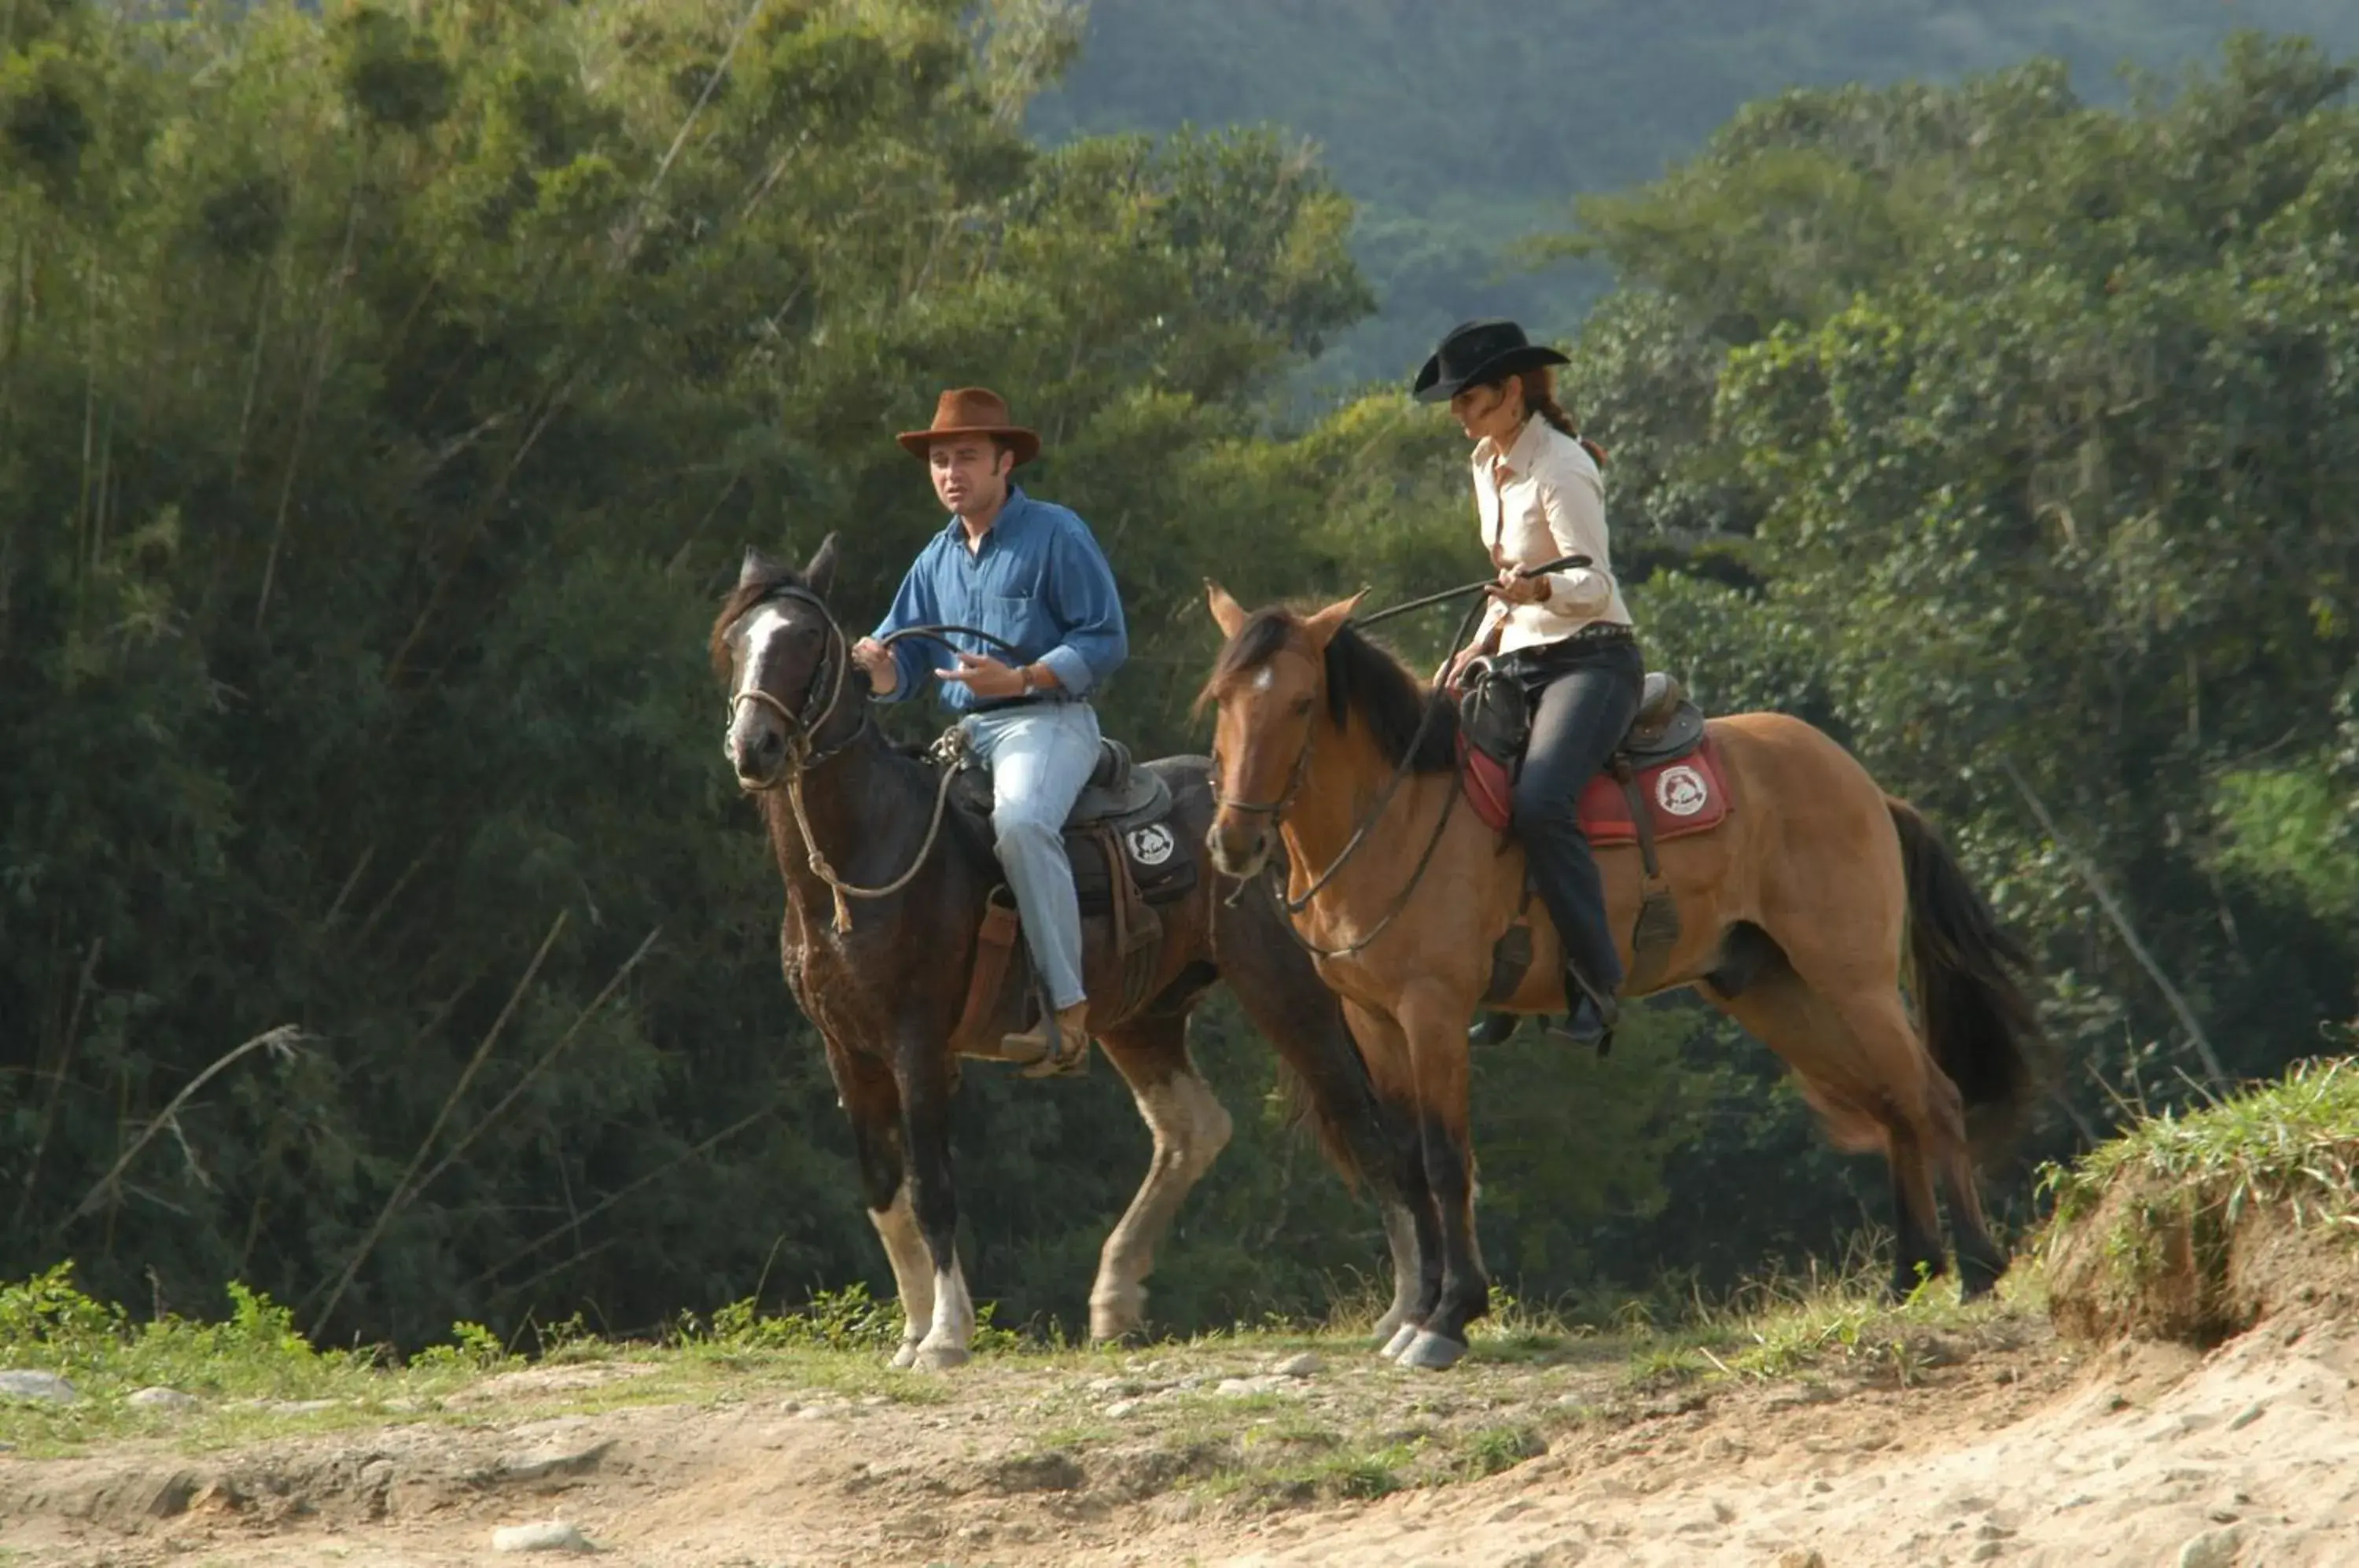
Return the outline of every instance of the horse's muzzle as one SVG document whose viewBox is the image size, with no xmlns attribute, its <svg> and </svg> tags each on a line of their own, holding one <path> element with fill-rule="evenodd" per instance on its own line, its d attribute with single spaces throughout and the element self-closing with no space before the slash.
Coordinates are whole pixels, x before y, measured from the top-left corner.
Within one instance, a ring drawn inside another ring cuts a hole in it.
<svg viewBox="0 0 2359 1568">
<path fill-rule="evenodd" d="M 1214 868 L 1222 875 L 1241 880 L 1258 875 L 1267 863 L 1269 851 L 1268 835 L 1266 825 L 1249 819 L 1234 820 L 1226 812 L 1216 818 L 1207 835 L 1207 845 Z"/>
<path fill-rule="evenodd" d="M 725 748 L 741 788 L 748 789 L 764 789 L 776 786 L 786 763 L 786 746 L 783 737 L 768 726 L 751 726 L 747 733 L 732 732 Z"/>
</svg>

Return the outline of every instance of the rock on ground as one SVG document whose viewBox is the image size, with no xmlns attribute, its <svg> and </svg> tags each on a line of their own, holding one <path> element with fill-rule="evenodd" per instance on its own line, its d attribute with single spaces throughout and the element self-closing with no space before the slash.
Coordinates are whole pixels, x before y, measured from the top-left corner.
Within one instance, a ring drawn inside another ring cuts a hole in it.
<svg viewBox="0 0 2359 1568">
<path fill-rule="evenodd" d="M 494 1531 L 493 1549 L 502 1552 L 585 1552 L 594 1550 L 590 1541 L 570 1521 L 551 1520 L 502 1528 Z"/>
<path fill-rule="evenodd" d="M 140 1389 L 128 1396 L 126 1403 L 136 1408 L 157 1410 L 178 1413 L 196 1410 L 201 1403 L 197 1399 L 182 1391 L 164 1387 L 148 1387 Z"/>
<path fill-rule="evenodd" d="M 79 1394 L 66 1378 L 52 1372 L 30 1370 L 0 1370 L 0 1399 L 71 1402 L 79 1399 Z"/>
</svg>

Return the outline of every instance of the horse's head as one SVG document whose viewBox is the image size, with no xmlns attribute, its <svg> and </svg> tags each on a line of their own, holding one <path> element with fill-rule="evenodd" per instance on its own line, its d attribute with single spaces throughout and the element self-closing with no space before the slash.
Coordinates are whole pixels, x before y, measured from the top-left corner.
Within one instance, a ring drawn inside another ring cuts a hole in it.
<svg viewBox="0 0 2359 1568">
<path fill-rule="evenodd" d="M 797 747 L 807 747 L 833 713 L 848 687 L 856 700 L 865 689 L 853 684 L 845 637 L 824 604 L 836 562 L 835 539 L 830 534 L 800 572 L 748 549 L 737 581 L 716 619 L 710 644 L 714 667 L 730 690 L 729 722 L 723 747 L 742 787 L 752 790 L 773 788 L 782 779 Z"/>
<path fill-rule="evenodd" d="M 1326 648 L 1358 604 L 1359 594 L 1305 616 L 1277 606 L 1249 614 L 1218 584 L 1207 583 L 1208 607 L 1228 639 L 1198 702 L 1216 709 L 1213 750 L 1216 813 L 1207 839 L 1214 865 L 1224 875 L 1242 877 L 1257 874 L 1267 860 L 1272 830 L 1302 787 L 1327 691 Z"/>
</svg>

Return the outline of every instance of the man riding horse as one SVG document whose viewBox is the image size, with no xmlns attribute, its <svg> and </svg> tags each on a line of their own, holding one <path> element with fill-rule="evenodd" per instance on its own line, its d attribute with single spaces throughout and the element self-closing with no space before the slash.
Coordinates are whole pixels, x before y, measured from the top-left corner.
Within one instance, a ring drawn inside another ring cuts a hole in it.
<svg viewBox="0 0 2359 1568">
<path fill-rule="evenodd" d="M 1085 1071 L 1088 1048 L 1081 914 L 1061 827 L 1098 762 L 1101 730 L 1088 698 L 1127 658 L 1126 627 L 1114 575 L 1087 525 L 1067 507 L 1032 498 L 1012 481 L 1014 470 L 1038 455 L 1040 437 L 1013 423 L 1006 401 L 983 387 L 944 391 L 929 429 L 899 434 L 900 445 L 928 463 L 936 494 L 951 516 L 910 567 L 884 621 L 852 650 L 881 701 L 907 700 L 934 677 L 945 705 L 959 714 L 966 744 L 992 775 L 995 846 L 1050 1008 L 1031 1029 L 1004 1042 L 1012 1059 L 1038 1061 L 1035 1074 Z M 931 638 L 885 639 L 902 629 L 947 624 L 972 629 L 1012 651 L 1012 663 L 996 658 L 984 639 L 946 633 L 955 667 L 934 667 L 927 659 Z"/>
</svg>

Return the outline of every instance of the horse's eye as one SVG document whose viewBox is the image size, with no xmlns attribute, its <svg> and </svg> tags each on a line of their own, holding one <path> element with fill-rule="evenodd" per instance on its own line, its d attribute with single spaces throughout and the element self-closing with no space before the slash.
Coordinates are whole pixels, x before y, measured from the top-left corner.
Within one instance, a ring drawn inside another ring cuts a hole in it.
<svg viewBox="0 0 2359 1568">
<path fill-rule="evenodd" d="M 1313 706 L 1314 697 L 1309 693 L 1304 693 L 1294 700 L 1290 706 L 1291 712 L 1297 716 L 1307 716 Z"/>
</svg>

